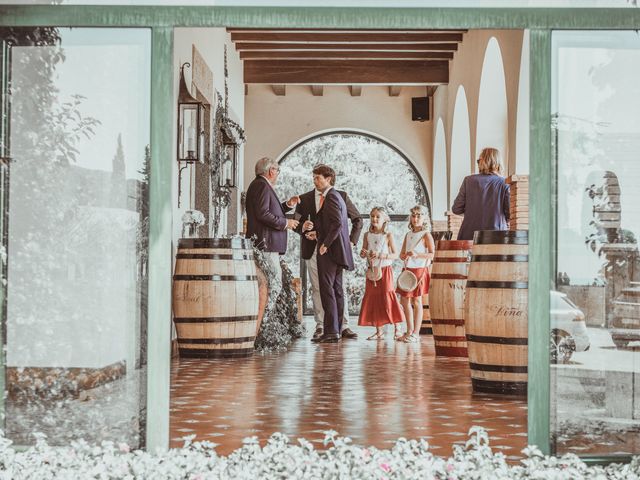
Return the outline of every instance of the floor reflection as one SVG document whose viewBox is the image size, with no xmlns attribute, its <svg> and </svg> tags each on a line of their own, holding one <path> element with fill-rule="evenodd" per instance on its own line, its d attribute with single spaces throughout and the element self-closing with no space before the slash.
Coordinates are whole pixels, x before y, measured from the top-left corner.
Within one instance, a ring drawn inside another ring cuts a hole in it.
<svg viewBox="0 0 640 480">
<path fill-rule="evenodd" d="M 227 454 L 240 446 L 244 437 L 257 436 L 262 442 L 277 430 L 294 438 L 303 437 L 321 447 L 325 431 L 332 429 L 360 444 L 389 448 L 399 437 L 427 439 L 436 453 L 448 456 L 454 443 L 464 443 L 470 426 L 481 425 L 490 432 L 493 445 L 509 456 L 518 456 L 528 441 L 526 399 L 472 394 L 468 364 L 465 359 L 435 358 L 432 336 L 422 336 L 420 344 L 394 342 L 389 333 L 386 340 L 375 342 L 364 340 L 371 329 L 357 329 L 360 338 L 336 344 L 313 345 L 306 338 L 296 342 L 288 352 L 244 359 L 176 360 L 172 366 L 171 389 L 171 447 L 181 446 L 182 437 L 195 434 L 197 440 L 208 440 L 216 443 L 219 454 Z"/>
</svg>

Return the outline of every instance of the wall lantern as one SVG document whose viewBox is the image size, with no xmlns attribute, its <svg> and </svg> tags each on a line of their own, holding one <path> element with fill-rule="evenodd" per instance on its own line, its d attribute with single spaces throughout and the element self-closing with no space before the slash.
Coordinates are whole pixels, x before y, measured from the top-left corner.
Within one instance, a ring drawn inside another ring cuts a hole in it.
<svg viewBox="0 0 640 480">
<path fill-rule="evenodd" d="M 193 97 L 187 87 L 184 75 L 184 70 L 185 66 L 190 67 L 190 63 L 186 62 L 181 67 L 179 92 L 178 97 L 178 162 L 194 163 L 199 162 L 203 163 L 205 159 L 204 130 L 204 122 L 205 108 L 204 104 Z"/>
<path fill-rule="evenodd" d="M 234 138 L 232 132 L 224 126 L 221 127 L 223 151 L 223 159 L 221 167 L 221 171 L 219 177 L 219 187 L 234 188 L 237 186 L 237 166 L 238 144 Z"/>
</svg>

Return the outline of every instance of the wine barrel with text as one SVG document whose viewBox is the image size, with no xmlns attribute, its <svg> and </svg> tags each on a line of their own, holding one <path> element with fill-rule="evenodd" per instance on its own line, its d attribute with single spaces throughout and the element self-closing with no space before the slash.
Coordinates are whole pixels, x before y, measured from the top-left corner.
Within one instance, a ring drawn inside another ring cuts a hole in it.
<svg viewBox="0 0 640 480">
<path fill-rule="evenodd" d="M 423 311 L 421 327 L 419 331 L 420 335 L 430 335 L 433 333 L 432 326 L 432 321 L 430 313 L 429 294 L 427 293 L 422 296 Z"/>
<path fill-rule="evenodd" d="M 467 357 L 467 342 L 465 334 L 464 317 L 464 300 L 470 253 L 473 242 L 468 240 L 448 241 L 442 240 L 437 242 L 430 285 L 432 322 L 436 355 L 454 357 Z"/>
<path fill-rule="evenodd" d="M 258 313 L 258 279 L 250 240 L 239 238 L 226 239 L 214 238 L 202 239 L 179 239 L 173 283 L 173 310 L 178 339 L 180 357 L 237 357 L 253 355 Z"/>
<path fill-rule="evenodd" d="M 478 392 L 523 395 L 527 392 L 528 276 L 528 232 L 521 230 L 511 231 L 479 231 L 475 233 L 466 287 L 464 312 L 469 361 L 473 390 Z"/>
</svg>

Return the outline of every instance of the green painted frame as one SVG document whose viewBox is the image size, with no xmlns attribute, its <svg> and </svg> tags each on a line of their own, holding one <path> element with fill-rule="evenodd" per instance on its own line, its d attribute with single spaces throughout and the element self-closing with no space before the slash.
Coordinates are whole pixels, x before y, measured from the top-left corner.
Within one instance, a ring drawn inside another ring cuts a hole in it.
<svg viewBox="0 0 640 480">
<path fill-rule="evenodd" d="M 549 336 L 549 289 L 555 283 L 552 275 L 555 251 L 553 194 L 555 175 L 551 145 L 551 30 L 556 29 L 640 29 L 640 9 L 566 8 L 541 9 L 519 8 L 396 8 L 224 7 L 90 6 L 28 5 L 0 7 L 0 26 L 133 27 L 152 27 L 152 113 L 151 138 L 152 158 L 149 304 L 147 422 L 147 448 L 167 447 L 169 439 L 169 368 L 171 253 L 171 191 L 172 135 L 173 27 L 299 27 L 408 29 L 412 28 L 531 29 L 530 71 L 530 173 L 537 178 L 531 185 L 530 210 L 532 218 L 530 234 L 529 343 L 529 382 L 528 439 L 545 453 L 550 453 L 550 417 L 548 340 Z M 598 462 L 626 460 L 620 457 L 598 457 L 590 460 Z"/>
</svg>

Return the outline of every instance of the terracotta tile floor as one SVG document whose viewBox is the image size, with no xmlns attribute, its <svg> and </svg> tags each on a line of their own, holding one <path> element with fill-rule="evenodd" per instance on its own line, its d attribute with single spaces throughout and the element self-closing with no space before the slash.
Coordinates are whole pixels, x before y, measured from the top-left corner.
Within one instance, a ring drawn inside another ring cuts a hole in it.
<svg viewBox="0 0 640 480">
<path fill-rule="evenodd" d="M 526 399 L 472 394 L 467 361 L 462 359 L 435 358 L 432 336 L 421 336 L 420 344 L 406 344 L 387 339 L 378 342 L 365 340 L 372 328 L 356 328 L 360 338 L 335 344 L 313 345 L 308 338 L 299 340 L 285 353 L 254 356 L 246 359 L 174 359 L 171 376 L 171 447 L 180 446 L 184 436 L 195 434 L 197 440 L 208 440 L 218 444 L 217 453 L 226 454 L 241 446 L 242 438 L 256 435 L 262 442 L 277 430 L 293 438 L 304 437 L 321 448 L 325 430 L 333 429 L 357 443 L 387 448 L 399 437 L 427 439 L 437 455 L 449 455 L 453 444 L 465 442 L 470 426 L 481 425 L 489 431 L 492 445 L 511 457 L 519 455 L 527 440 L 527 408 Z"/>
</svg>

